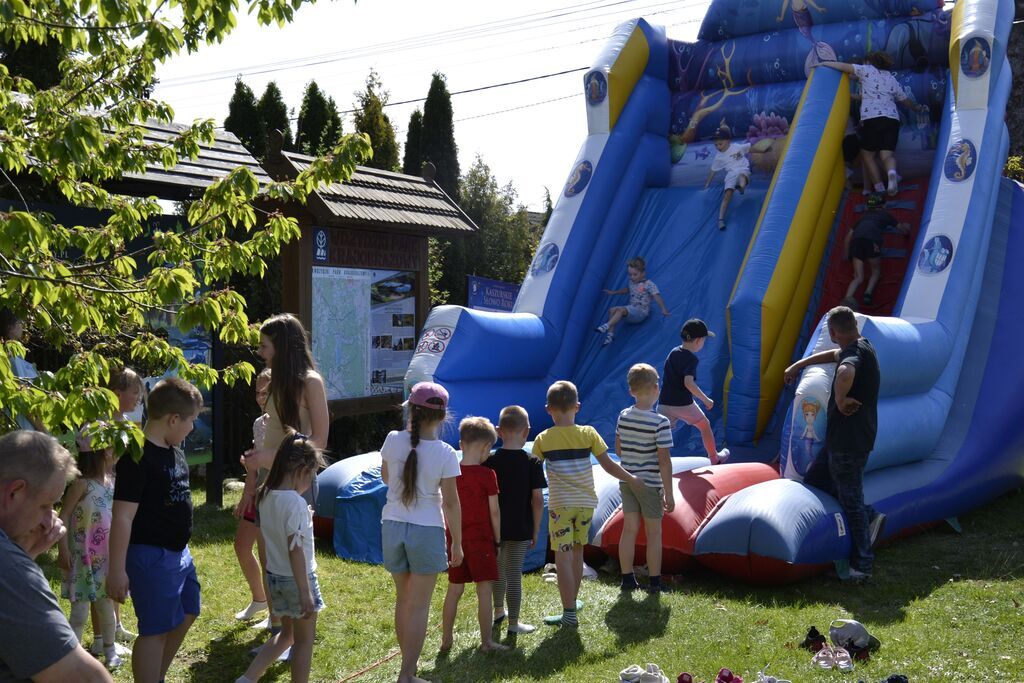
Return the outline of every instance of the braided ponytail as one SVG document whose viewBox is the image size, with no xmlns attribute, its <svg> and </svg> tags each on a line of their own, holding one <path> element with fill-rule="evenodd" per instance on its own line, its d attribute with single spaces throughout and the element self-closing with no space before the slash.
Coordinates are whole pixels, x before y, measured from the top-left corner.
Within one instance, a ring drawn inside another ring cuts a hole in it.
<svg viewBox="0 0 1024 683">
<path fill-rule="evenodd" d="M 401 478 L 402 484 L 401 501 L 404 506 L 411 506 L 415 502 L 417 495 L 416 485 L 418 470 L 418 461 L 417 448 L 421 439 L 420 434 L 423 423 L 431 424 L 444 421 L 446 413 L 444 408 L 427 408 L 416 405 L 409 405 L 410 419 L 409 427 L 411 448 L 404 465 Z"/>
</svg>

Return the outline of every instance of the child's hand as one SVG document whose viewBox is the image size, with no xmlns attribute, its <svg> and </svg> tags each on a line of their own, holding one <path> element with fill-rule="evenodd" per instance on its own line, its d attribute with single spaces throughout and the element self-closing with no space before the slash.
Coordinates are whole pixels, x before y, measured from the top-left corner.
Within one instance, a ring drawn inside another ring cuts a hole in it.
<svg viewBox="0 0 1024 683">
<path fill-rule="evenodd" d="M 460 545 L 453 544 L 451 548 L 449 567 L 460 567 L 464 558 L 462 546 Z"/>
<path fill-rule="evenodd" d="M 528 542 L 528 548 L 532 549 L 536 546 L 538 539 L 538 535 L 535 533 L 533 537 Z"/>
<path fill-rule="evenodd" d="M 628 485 L 636 491 L 639 492 L 643 492 L 646 488 L 644 483 L 637 477 L 631 474 L 631 478 L 628 482 Z"/>
<path fill-rule="evenodd" d="M 314 605 L 311 592 L 308 590 L 299 595 L 300 603 L 300 619 L 307 619 L 314 615 Z"/>
<path fill-rule="evenodd" d="M 708 398 L 701 400 L 708 411 L 713 410 L 715 403 L 712 399 Z"/>
<path fill-rule="evenodd" d="M 608 289 L 604 289 L 602 290 L 604 294 L 611 295 L 615 293 L 613 290 Z"/>
<path fill-rule="evenodd" d="M 667 488 L 664 492 L 664 497 L 663 506 L 665 513 L 669 513 L 673 512 L 675 506 L 673 493 L 669 490 Z"/>
<path fill-rule="evenodd" d="M 662 309 L 662 312 L 663 316 L 668 317 L 671 315 L 669 310 L 667 309 Z"/>
<path fill-rule="evenodd" d="M 129 587 L 129 581 L 126 573 L 123 571 L 117 572 L 109 571 L 106 581 L 106 590 L 108 597 L 116 602 L 123 603 L 128 595 Z"/>
<path fill-rule="evenodd" d="M 784 383 L 787 385 L 791 385 L 796 382 L 800 375 L 800 370 L 797 370 L 791 367 L 792 368 L 787 368 L 784 374 Z"/>
</svg>

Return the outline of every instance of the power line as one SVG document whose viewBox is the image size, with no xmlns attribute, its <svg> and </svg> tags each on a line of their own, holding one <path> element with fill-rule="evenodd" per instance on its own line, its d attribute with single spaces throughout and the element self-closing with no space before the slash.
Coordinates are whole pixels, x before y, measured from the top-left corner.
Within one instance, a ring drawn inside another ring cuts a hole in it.
<svg viewBox="0 0 1024 683">
<path fill-rule="evenodd" d="M 491 38 L 532 28 L 529 24 L 539 21 L 524 22 L 518 29 L 513 24 L 498 31 L 486 32 L 475 32 L 475 27 L 467 27 L 416 38 L 377 44 L 334 53 L 329 53 L 302 58 L 272 62 L 243 69 L 224 70 L 168 79 L 159 85 L 163 88 L 175 88 L 234 78 L 245 75 L 250 76 L 301 68 L 306 68 L 355 59 L 371 57 L 384 52 L 399 52 L 422 49 L 439 45 Z M 670 5 L 671 9 L 646 13 L 651 16 L 704 5 L 707 0 L 692 0 L 681 4 L 676 0 L 662 0 L 636 9 L 641 12 Z M 556 21 L 546 21 L 585 11 L 577 10 L 547 17 L 541 27 L 546 28 L 578 20 L 572 17 Z M 651 2 L 651 0 L 617 0 L 591 9 L 598 10 L 619 5 L 640 2 Z M 592 19 L 615 15 L 621 11 L 616 11 L 586 17 Z M 430 39 L 431 35 L 444 36 Z"/>
<path fill-rule="evenodd" d="M 482 114 L 456 119 L 452 122 L 459 122 L 488 117 L 534 107 L 564 100 L 581 97 L 581 93 L 577 93 L 572 94 L 550 99 L 527 104 Z"/>
</svg>

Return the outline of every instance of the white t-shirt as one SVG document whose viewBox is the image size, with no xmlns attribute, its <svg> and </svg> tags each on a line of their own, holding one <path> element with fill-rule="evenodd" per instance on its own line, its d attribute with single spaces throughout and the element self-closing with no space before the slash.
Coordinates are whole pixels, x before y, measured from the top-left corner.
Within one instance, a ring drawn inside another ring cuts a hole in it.
<svg viewBox="0 0 1024 683">
<path fill-rule="evenodd" d="M 307 502 L 296 490 L 270 490 L 259 504 L 260 531 L 264 536 L 268 571 L 274 575 L 294 577 L 289 558 L 290 549 L 301 544 L 305 558 L 307 575 L 316 570 L 312 516 Z M 294 536 L 290 544 L 289 536 Z"/>
<path fill-rule="evenodd" d="M 725 170 L 729 172 L 742 172 L 749 173 L 750 168 L 747 156 L 751 146 L 750 144 L 733 142 L 724 152 L 718 151 L 713 160 L 711 169 L 714 171 Z"/>
<path fill-rule="evenodd" d="M 885 117 L 899 121 L 900 117 L 896 102 L 906 99 L 906 95 L 891 72 L 887 71 L 881 71 L 870 65 L 853 65 L 854 73 L 861 82 L 861 94 L 860 117 L 862 121 L 874 118 Z"/>
<path fill-rule="evenodd" d="M 387 500 L 382 513 L 382 520 L 403 522 L 424 526 L 444 527 L 440 483 L 442 479 L 460 476 L 460 468 L 456 452 L 451 446 L 440 440 L 421 440 L 417 446 L 417 457 L 416 498 L 410 507 L 402 503 L 401 494 L 403 489 L 402 478 L 405 463 L 411 448 L 411 435 L 407 430 L 389 432 L 381 449 L 382 461 L 387 464 L 388 482 Z"/>
</svg>

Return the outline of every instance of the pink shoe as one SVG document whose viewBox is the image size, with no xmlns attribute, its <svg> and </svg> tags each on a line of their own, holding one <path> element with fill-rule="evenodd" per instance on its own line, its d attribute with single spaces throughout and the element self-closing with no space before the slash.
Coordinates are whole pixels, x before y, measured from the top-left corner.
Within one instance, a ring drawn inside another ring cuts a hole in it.
<svg viewBox="0 0 1024 683">
<path fill-rule="evenodd" d="M 722 668 L 719 672 L 717 677 L 715 683 L 743 683 L 742 677 L 736 674 L 727 668 Z"/>
</svg>

